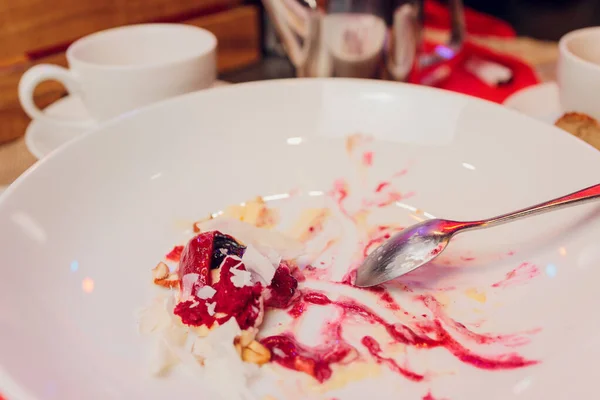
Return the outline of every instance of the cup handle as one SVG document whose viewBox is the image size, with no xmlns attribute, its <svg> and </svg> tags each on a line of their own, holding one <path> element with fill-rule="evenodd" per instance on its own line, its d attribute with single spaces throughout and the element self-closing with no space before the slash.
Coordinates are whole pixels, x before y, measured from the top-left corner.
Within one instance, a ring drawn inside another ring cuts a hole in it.
<svg viewBox="0 0 600 400">
<path fill-rule="evenodd" d="M 91 119 L 77 120 L 51 116 L 46 114 L 38 108 L 34 101 L 34 89 L 42 82 L 48 80 L 55 80 L 63 84 L 70 94 L 76 94 L 80 93 L 80 86 L 79 82 L 72 72 L 65 68 L 59 66 L 47 64 L 40 64 L 28 69 L 20 79 L 18 91 L 20 103 L 26 113 L 33 119 L 55 124 L 59 124 L 72 127 L 87 128 L 94 126 L 95 121 Z"/>
</svg>

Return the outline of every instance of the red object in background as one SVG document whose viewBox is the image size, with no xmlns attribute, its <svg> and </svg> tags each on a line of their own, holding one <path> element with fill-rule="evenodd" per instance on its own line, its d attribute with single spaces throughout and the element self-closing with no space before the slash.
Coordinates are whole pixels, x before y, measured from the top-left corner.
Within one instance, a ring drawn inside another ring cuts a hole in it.
<svg viewBox="0 0 600 400">
<path fill-rule="evenodd" d="M 485 47 L 468 42 L 468 37 L 462 49 L 450 59 L 442 63 L 411 74 L 409 81 L 415 83 L 423 83 L 434 78 L 437 72 L 443 72 L 449 75 L 430 85 L 440 88 L 466 94 L 500 103 L 512 94 L 521 89 L 539 83 L 536 73 L 532 67 L 520 59 L 506 55 L 497 53 Z M 506 22 L 489 15 L 465 8 L 465 21 L 468 34 L 473 35 L 501 37 L 509 40 L 516 36 L 514 29 Z M 510 82 L 497 86 L 489 86 L 471 73 L 466 70 L 465 65 L 467 60 L 473 56 L 505 66 L 512 70 L 513 78 Z M 443 30 L 450 30 L 450 14 L 447 6 L 435 0 L 425 0 L 425 27 Z M 433 52 L 438 48 L 442 54 L 450 56 L 452 51 L 439 43 L 425 42 L 422 50 L 427 53 Z"/>
<path fill-rule="evenodd" d="M 476 35 L 504 37 L 508 38 L 517 36 L 514 29 L 506 22 L 489 15 L 475 11 L 471 9 L 465 8 L 465 22 L 468 33 Z M 448 8 L 444 5 L 434 0 L 425 0 L 424 15 L 425 26 L 431 28 L 443 30 L 448 30 L 451 28 L 450 23 L 450 14 Z"/>
<path fill-rule="evenodd" d="M 415 73 L 411 76 L 410 81 L 414 83 L 420 83 L 422 79 L 438 68 L 450 68 L 451 72 L 449 76 L 433 86 L 440 88 L 470 95 L 499 103 L 503 102 L 510 95 L 521 89 L 539 83 L 536 73 L 531 66 L 516 58 L 494 52 L 487 48 L 472 43 L 466 42 L 460 52 L 448 61 Z M 513 73 L 513 79 L 508 83 L 497 86 L 489 86 L 466 70 L 465 63 L 471 56 L 476 56 L 482 59 L 498 63 L 511 69 Z M 429 42 L 424 44 L 424 51 L 432 52 L 439 44 Z"/>
</svg>

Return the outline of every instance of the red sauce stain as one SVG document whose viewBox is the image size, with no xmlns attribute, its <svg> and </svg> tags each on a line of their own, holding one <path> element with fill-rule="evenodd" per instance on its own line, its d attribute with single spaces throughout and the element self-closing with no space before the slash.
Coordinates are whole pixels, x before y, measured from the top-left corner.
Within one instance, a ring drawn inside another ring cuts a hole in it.
<svg viewBox="0 0 600 400">
<path fill-rule="evenodd" d="M 403 195 L 403 194 L 397 191 L 393 191 L 389 190 L 390 191 L 383 192 L 381 196 L 377 196 L 377 198 L 373 199 L 367 199 L 363 201 L 363 207 L 368 208 L 382 208 L 390 205 L 394 203 L 407 198 L 407 195 Z"/>
<path fill-rule="evenodd" d="M 178 262 L 180 261 L 180 258 L 184 248 L 184 246 L 176 246 L 165 256 L 167 260 Z"/>
<path fill-rule="evenodd" d="M 379 183 L 375 190 L 376 193 L 378 193 L 382 191 L 382 190 L 390 185 L 390 182 L 386 181 Z"/>
<path fill-rule="evenodd" d="M 306 304 L 303 302 L 299 301 L 294 304 L 294 305 L 288 312 L 289 315 L 295 319 L 297 319 L 303 314 L 306 309 Z"/>
<path fill-rule="evenodd" d="M 538 267 L 531 263 L 525 262 L 520 265 L 515 269 L 507 273 L 504 279 L 491 285 L 496 288 L 503 288 L 523 283 L 539 275 L 540 271 Z"/>
<path fill-rule="evenodd" d="M 391 370 L 400 374 L 412 381 L 419 382 L 423 380 L 425 376 L 411 371 L 407 369 L 402 367 L 394 360 L 390 358 L 381 355 L 382 350 L 378 342 L 373 338 L 369 336 L 366 336 L 362 338 L 361 342 L 367 349 L 376 361 L 378 363 L 387 365 Z"/>
<path fill-rule="evenodd" d="M 454 339 L 442 323 L 460 334 L 481 344 L 488 344 L 509 341 L 512 336 L 497 336 L 478 334 L 470 331 L 462 324 L 446 316 L 438 302 L 432 296 L 420 296 L 415 299 L 422 302 L 434 313 L 434 319 L 416 322 L 413 328 L 401 323 L 389 323 L 365 306 L 348 299 L 333 301 L 324 294 L 312 290 L 302 294 L 298 301 L 302 306 L 296 305 L 291 309 L 304 310 L 310 305 L 334 305 L 342 311 L 342 318 L 329 324 L 326 343 L 316 348 L 309 348 L 300 344 L 289 334 L 263 338 L 262 343 L 274 353 L 273 360 L 284 367 L 307 373 L 320 382 L 327 380 L 331 375 L 331 364 L 343 361 L 355 349 L 342 338 L 342 324 L 347 318 L 361 319 L 367 323 L 384 327 L 392 342 L 423 349 L 444 348 L 461 361 L 479 369 L 496 370 L 515 369 L 537 364 L 536 360 L 528 360 L 515 353 L 503 354 L 495 357 L 476 354 Z M 395 360 L 382 356 L 380 346 L 371 336 L 365 336 L 361 342 L 367 349 L 376 362 L 385 365 L 393 371 L 413 381 L 425 380 L 425 375 L 419 374 L 399 365 Z M 392 297 L 388 294 L 380 296 L 393 303 Z"/>
<path fill-rule="evenodd" d="M 364 248 L 363 253 L 363 257 L 367 257 L 370 252 L 391 237 L 391 234 L 387 233 L 380 236 L 369 240 Z"/>
<path fill-rule="evenodd" d="M 350 286 L 354 286 L 354 281 L 355 283 L 357 273 L 357 269 L 352 269 L 354 270 L 349 271 L 342 279 L 340 283 L 346 285 Z"/>
<path fill-rule="evenodd" d="M 318 292 L 310 291 L 305 290 L 296 300 L 293 306 L 287 313 L 294 318 L 299 318 L 303 314 L 307 307 L 307 303 L 309 304 L 324 305 L 330 304 L 330 300 L 323 294 Z"/>
<path fill-rule="evenodd" d="M 303 300 L 308 303 L 319 305 L 326 305 L 331 304 L 331 300 L 325 295 L 321 293 L 313 291 L 308 291 L 303 294 Z"/>
<path fill-rule="evenodd" d="M 445 244 L 441 243 L 436 248 L 431 251 L 431 256 L 435 256 L 439 254 L 445 248 Z"/>
<path fill-rule="evenodd" d="M 400 177 L 406 175 L 408 173 L 408 169 L 405 169 L 401 170 L 393 174 L 393 177 Z"/>
<path fill-rule="evenodd" d="M 476 333 L 468 329 L 465 325 L 450 318 L 443 310 L 443 308 L 439 302 L 432 295 L 426 295 L 424 296 L 418 296 L 417 299 L 422 302 L 432 313 L 435 318 L 443 323 L 462 336 L 478 344 L 485 344 L 500 343 L 504 345 L 512 347 L 521 346 L 529 343 L 529 339 L 516 334 L 512 335 L 497 335 Z"/>
<path fill-rule="evenodd" d="M 380 299 L 386 304 L 386 308 L 390 309 L 394 311 L 400 311 L 401 307 L 398 305 L 389 292 L 385 291 L 383 291 L 380 296 Z"/>
<path fill-rule="evenodd" d="M 288 265 L 284 263 L 281 263 L 276 271 L 269 287 L 269 293 L 265 301 L 265 306 L 273 308 L 285 309 L 290 306 L 294 297 L 296 294 L 296 290 L 298 286 L 298 281 L 292 274 Z"/>
<path fill-rule="evenodd" d="M 475 257 L 471 257 L 461 256 L 460 258 L 461 260 L 467 262 L 476 260 L 475 259 Z"/>
<path fill-rule="evenodd" d="M 363 248 L 363 257 L 366 258 L 369 253 L 392 236 L 394 234 L 403 230 L 403 227 L 399 227 L 387 226 L 382 225 L 378 226 L 370 232 L 369 231 L 369 236 L 366 244 Z"/>
<path fill-rule="evenodd" d="M 231 269 L 235 267 L 240 270 L 246 271 L 245 266 L 236 259 L 227 257 L 222 264 L 220 274 L 220 281 L 212 285 L 216 292 L 211 299 L 201 299 L 195 296 L 196 287 L 202 287 L 204 284 L 194 287 L 192 298 L 177 304 L 174 310 L 174 314 L 179 316 L 184 324 L 192 326 L 199 326 L 204 325 L 211 327 L 215 321 L 221 324 L 233 317 L 235 317 L 241 329 L 247 329 L 254 326 L 260 312 L 260 300 L 263 287 L 259 282 L 251 286 L 236 287 L 231 280 L 232 274 Z M 208 303 L 215 303 L 214 313 L 212 316 L 208 311 Z M 216 318 L 217 313 L 226 314 L 221 318 Z"/>
<path fill-rule="evenodd" d="M 363 154 L 362 159 L 363 165 L 368 166 L 372 166 L 373 162 L 373 152 L 371 151 L 365 151 Z"/>
<path fill-rule="evenodd" d="M 387 332 L 395 342 L 420 348 L 428 348 L 443 347 L 461 361 L 481 369 L 513 369 L 536 364 L 538 361 L 527 360 L 516 354 L 506 354 L 496 358 L 480 356 L 472 352 L 452 338 L 446 329 L 442 325 L 438 319 L 420 322 L 415 329 L 399 323 L 395 324 L 389 324 L 369 309 L 352 301 L 346 301 L 333 303 L 340 306 L 347 315 L 357 316 L 372 324 L 377 324 L 385 328 Z M 489 338 L 485 343 L 494 343 L 493 338 Z M 462 329 L 467 330 L 462 324 Z"/>
<path fill-rule="evenodd" d="M 332 374 L 331 364 L 346 364 L 355 360 L 357 356 L 356 350 L 341 338 L 341 325 L 336 325 L 328 331 L 328 337 L 326 342 L 320 346 L 314 347 L 305 346 L 298 342 L 292 334 L 286 334 L 268 337 L 261 340 L 261 343 L 271 351 L 273 361 L 286 368 L 306 373 L 322 383 L 330 378 Z"/>
<path fill-rule="evenodd" d="M 346 181 L 342 179 L 339 179 L 334 182 L 333 190 L 329 194 L 336 203 L 341 212 L 348 217 L 352 218 L 350 214 L 346 209 L 344 205 L 344 201 L 348 195 L 348 185 Z"/>
<path fill-rule="evenodd" d="M 428 392 L 422 399 L 423 400 L 445 400 L 443 399 L 437 399 L 430 393 L 432 392 Z"/>
</svg>

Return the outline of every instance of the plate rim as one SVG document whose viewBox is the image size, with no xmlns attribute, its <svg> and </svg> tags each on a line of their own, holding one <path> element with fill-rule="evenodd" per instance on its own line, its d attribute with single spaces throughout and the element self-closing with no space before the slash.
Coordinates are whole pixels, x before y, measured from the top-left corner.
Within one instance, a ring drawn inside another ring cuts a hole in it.
<svg viewBox="0 0 600 400">
<path fill-rule="evenodd" d="M 485 104 L 502 112 L 508 112 L 523 117 L 535 120 L 537 124 L 545 129 L 553 129 L 566 135 L 561 129 L 538 120 L 532 117 L 494 102 L 469 95 L 433 87 L 426 86 L 403 82 L 357 78 L 327 78 L 290 78 L 254 81 L 225 85 L 217 85 L 198 91 L 192 92 L 169 98 L 144 106 L 101 123 L 90 129 L 84 134 L 78 136 L 36 162 L 18 177 L 0 196 L 0 210 L 4 201 L 14 193 L 26 179 L 48 163 L 61 156 L 63 152 L 68 151 L 79 142 L 101 133 L 105 128 L 117 125 L 122 121 L 135 118 L 140 114 L 149 113 L 153 110 L 180 102 L 185 102 L 188 98 L 208 96 L 214 91 L 236 91 L 240 88 L 248 88 L 266 86 L 287 85 L 291 86 L 314 85 L 342 85 L 346 84 L 355 85 L 374 85 L 384 87 L 394 85 L 404 86 L 413 90 L 432 93 L 433 95 L 464 99 L 469 102 Z M 583 140 L 567 135 L 584 151 L 592 151 L 600 155 L 599 151 Z"/>
</svg>

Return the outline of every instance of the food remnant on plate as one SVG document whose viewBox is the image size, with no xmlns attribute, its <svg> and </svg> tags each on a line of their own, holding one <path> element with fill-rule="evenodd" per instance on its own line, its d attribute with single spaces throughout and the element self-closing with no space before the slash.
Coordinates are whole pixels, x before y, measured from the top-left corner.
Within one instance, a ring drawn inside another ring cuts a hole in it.
<svg viewBox="0 0 600 400">
<path fill-rule="evenodd" d="M 485 292 L 477 290 L 476 288 L 470 288 L 465 291 L 466 296 L 476 301 L 481 303 L 485 303 L 487 299 Z"/>
<path fill-rule="evenodd" d="M 600 150 L 600 124 L 593 118 L 583 113 L 569 112 L 560 117 L 555 123 L 556 126 L 583 140 L 597 149 Z"/>
<path fill-rule="evenodd" d="M 139 330 L 157 335 L 160 344 L 153 370 L 160 375 L 180 363 L 215 381 L 238 382 L 229 387 L 231 398 L 244 398 L 251 378 L 268 366 L 268 371 L 292 370 L 322 387 L 339 388 L 356 379 L 367 379 L 382 370 L 394 373 L 406 380 L 426 385 L 440 375 L 435 367 L 412 364 L 410 359 L 418 353 L 441 349 L 451 355 L 453 360 L 480 370 L 503 370 L 527 367 L 539 362 L 516 353 L 515 348 L 526 345 L 536 330 L 513 334 L 474 333 L 468 326 L 481 327 L 481 316 L 476 323 L 459 322 L 449 313 L 455 301 L 450 295 L 485 303 L 495 290 L 487 294 L 480 288 L 459 289 L 442 281 L 432 283 L 427 271 L 435 271 L 435 267 L 414 273 L 389 285 L 363 289 L 352 286 L 357 266 L 376 247 L 403 227 L 381 218 L 381 211 L 399 210 L 395 203 L 408 195 L 396 188 L 407 172 L 402 170 L 382 179 L 373 180 L 366 191 L 354 191 L 350 181 L 339 179 L 334 182 L 332 190 L 321 196 L 321 206 L 297 209 L 292 226 L 280 230 L 280 211 L 260 198 L 227 208 L 193 224 L 195 235 L 183 246 L 177 246 L 151 270 L 154 284 L 170 290 L 143 313 Z M 356 135 L 347 139 L 347 150 L 356 162 L 368 168 L 373 160 L 369 137 Z M 498 282 L 487 285 L 502 290 L 535 277 L 540 273 L 535 265 L 524 263 Z M 301 329 L 306 320 L 311 321 L 310 330 L 318 335 L 316 343 L 308 343 Z M 265 322 L 271 314 L 286 317 L 288 322 L 274 327 Z M 321 311 L 325 317 L 320 323 L 308 316 Z M 434 399 L 425 385 L 422 399 Z M 426 215 L 423 211 L 414 214 L 420 218 Z"/>
<path fill-rule="evenodd" d="M 500 281 L 493 284 L 492 285 L 493 288 L 502 288 L 523 283 L 539 275 L 540 271 L 536 265 L 529 263 L 525 262 L 520 265 L 515 269 L 507 273 L 504 279 Z"/>
</svg>

